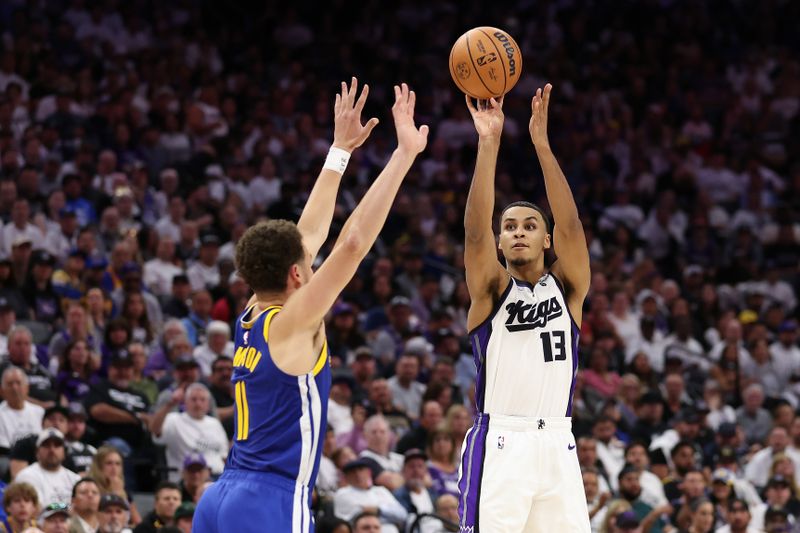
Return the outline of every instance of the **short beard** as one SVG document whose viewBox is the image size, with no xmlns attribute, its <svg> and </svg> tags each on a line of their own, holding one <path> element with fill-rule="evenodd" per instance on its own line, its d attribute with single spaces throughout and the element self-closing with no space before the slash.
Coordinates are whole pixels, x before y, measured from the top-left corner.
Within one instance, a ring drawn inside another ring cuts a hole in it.
<svg viewBox="0 0 800 533">
<path fill-rule="evenodd" d="M 509 265 L 516 267 L 523 267 L 533 262 L 533 259 L 529 258 L 518 258 L 516 259 L 512 259 L 508 261 Z"/>
</svg>

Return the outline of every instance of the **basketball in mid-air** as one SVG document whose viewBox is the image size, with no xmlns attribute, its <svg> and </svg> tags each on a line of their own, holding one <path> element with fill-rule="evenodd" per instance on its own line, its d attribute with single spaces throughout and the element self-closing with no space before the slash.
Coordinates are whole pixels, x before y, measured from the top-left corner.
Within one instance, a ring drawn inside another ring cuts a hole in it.
<svg viewBox="0 0 800 533">
<path fill-rule="evenodd" d="M 449 67 L 452 78 L 461 91 L 476 99 L 487 99 L 504 95 L 513 88 L 520 78 L 522 67 L 522 56 L 516 41 L 506 32 L 497 28 L 485 26 L 471 29 L 459 37 L 451 49 Z"/>
</svg>

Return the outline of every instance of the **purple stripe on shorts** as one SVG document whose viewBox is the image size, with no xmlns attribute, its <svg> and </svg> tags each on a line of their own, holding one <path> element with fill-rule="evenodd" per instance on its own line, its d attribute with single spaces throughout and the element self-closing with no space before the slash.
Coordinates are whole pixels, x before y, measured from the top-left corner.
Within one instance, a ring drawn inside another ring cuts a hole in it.
<svg viewBox="0 0 800 533">
<path fill-rule="evenodd" d="M 484 411 L 485 391 L 485 386 L 486 378 L 485 374 L 486 352 L 488 348 L 488 342 L 491 337 L 492 329 L 491 321 L 487 321 L 482 325 L 474 330 L 470 337 L 472 346 L 473 356 L 477 371 L 475 387 L 475 396 L 476 412 L 480 413 Z"/>
<path fill-rule="evenodd" d="M 489 414 L 482 413 L 477 415 L 475 423 L 469 434 L 469 439 L 462 458 L 461 469 L 461 477 L 459 481 L 459 487 L 460 495 L 458 512 L 461 532 L 466 530 L 478 532 L 477 522 L 478 520 L 480 492 L 485 451 L 485 445 L 489 424 Z"/>
<path fill-rule="evenodd" d="M 574 391 L 578 369 L 579 362 L 578 360 L 579 330 L 573 320 L 572 325 L 572 361 L 573 373 L 568 400 L 568 406 L 566 414 L 567 417 L 571 417 Z"/>
</svg>

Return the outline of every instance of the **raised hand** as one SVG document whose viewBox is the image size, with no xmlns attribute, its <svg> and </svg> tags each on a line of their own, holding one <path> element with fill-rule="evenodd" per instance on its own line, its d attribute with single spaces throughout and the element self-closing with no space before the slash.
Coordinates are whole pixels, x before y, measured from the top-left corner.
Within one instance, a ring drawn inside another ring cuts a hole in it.
<svg viewBox="0 0 800 533">
<path fill-rule="evenodd" d="M 414 111 L 416 96 L 414 91 L 410 91 L 406 83 L 402 83 L 401 86 L 394 86 L 395 98 L 395 102 L 392 108 L 392 112 L 395 124 L 398 140 L 398 148 L 415 155 L 423 151 L 427 143 L 427 138 L 429 131 L 428 125 L 421 125 L 418 130 L 414 122 Z"/>
<path fill-rule="evenodd" d="M 379 122 L 377 118 L 371 118 L 365 125 L 361 125 L 361 114 L 369 92 L 369 87 L 365 84 L 360 95 L 356 100 L 357 88 L 357 79 L 353 77 L 349 88 L 345 82 L 341 82 L 341 93 L 336 94 L 334 109 L 334 137 L 333 146 L 351 152 L 356 148 L 362 145 L 368 137 L 373 129 Z"/>
<path fill-rule="evenodd" d="M 549 142 L 547 132 L 547 124 L 549 103 L 552 85 L 548 83 L 545 85 L 544 90 L 538 88 L 532 100 L 532 115 L 529 124 L 529 130 L 534 146 L 548 146 Z"/>
<path fill-rule="evenodd" d="M 492 98 L 488 100 L 477 100 L 477 108 L 469 96 L 465 96 L 468 109 L 473 119 L 476 130 L 481 138 L 494 138 L 499 139 L 502 133 L 504 121 L 504 115 L 502 110 L 503 98 L 498 99 Z"/>
</svg>

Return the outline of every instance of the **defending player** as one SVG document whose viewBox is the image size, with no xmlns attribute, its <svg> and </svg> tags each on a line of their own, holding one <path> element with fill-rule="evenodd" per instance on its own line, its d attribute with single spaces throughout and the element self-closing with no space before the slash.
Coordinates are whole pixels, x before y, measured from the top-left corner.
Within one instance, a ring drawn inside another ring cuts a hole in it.
<svg viewBox="0 0 800 533">
<path fill-rule="evenodd" d="M 287 221 L 269 221 L 250 228 L 237 244 L 236 261 L 240 273 L 256 294 L 237 323 L 233 379 L 236 396 L 234 441 L 223 476 L 204 493 L 196 511 L 193 530 L 197 533 L 218 532 L 314 532 L 314 525 L 310 509 L 311 493 L 316 479 L 326 426 L 327 404 L 331 380 L 323 318 L 375 241 L 398 190 L 415 157 L 426 146 L 428 127 L 415 128 L 413 116 L 416 95 L 404 84 L 395 88 L 395 102 L 392 109 L 399 144 L 385 167 L 347 221 L 331 253 L 315 273 L 311 268 L 315 256 L 327 237 L 339 183 L 346 161 L 336 149 L 350 151 L 362 144 L 378 121 L 374 118 L 362 127 L 360 117 L 367 95 L 367 86 L 356 101 L 357 83 L 354 77 L 349 88 L 343 83 L 341 94 L 336 94 L 334 145 L 297 225 Z"/>
<path fill-rule="evenodd" d="M 499 247 L 508 265 L 505 269 L 497 259 L 497 246 L 492 229 L 495 169 L 503 124 L 502 101 L 478 102 L 478 109 L 466 98 L 479 137 L 477 161 L 465 212 L 466 243 L 465 248 L 466 281 L 472 299 L 467 321 L 478 374 L 476 384 L 477 419 L 464 441 L 460 471 L 460 526 L 462 532 L 590 532 L 588 515 L 571 426 L 572 393 L 578 364 L 577 349 L 582 305 L 590 283 L 589 256 L 582 227 L 570 188 L 548 144 L 547 117 L 551 88 L 549 84 L 534 95 L 529 129 L 543 172 L 549 202 L 555 221 L 552 238 L 558 260 L 547 270 L 544 261 L 545 250 L 551 247 L 551 229 L 548 219 L 540 208 L 527 202 L 514 202 L 503 210 L 500 222 Z"/>
</svg>

